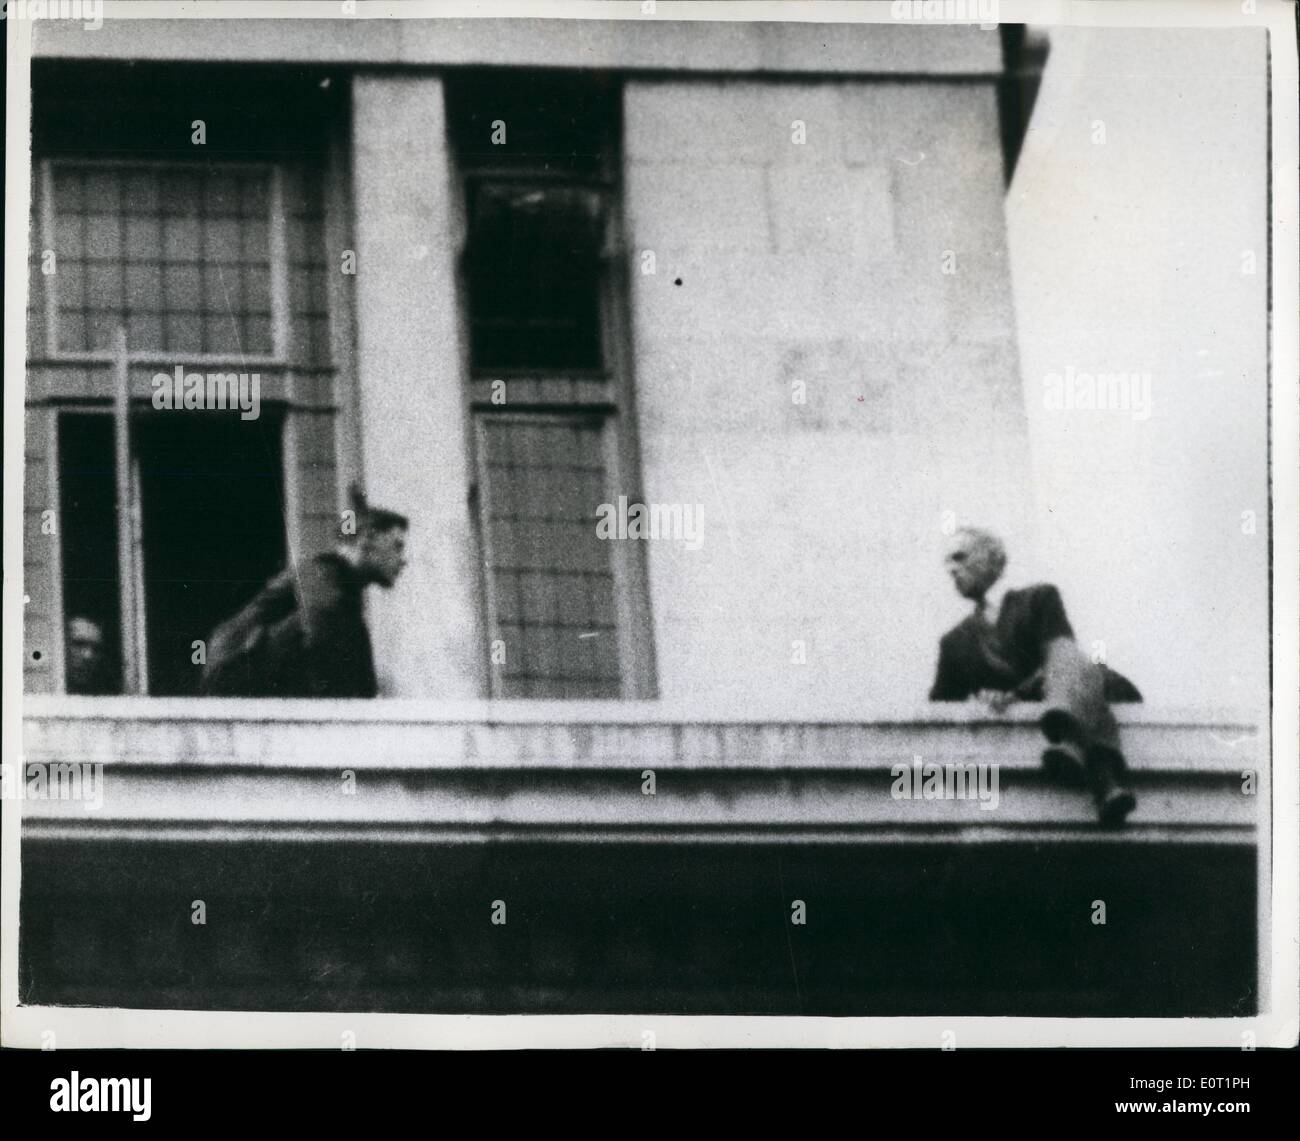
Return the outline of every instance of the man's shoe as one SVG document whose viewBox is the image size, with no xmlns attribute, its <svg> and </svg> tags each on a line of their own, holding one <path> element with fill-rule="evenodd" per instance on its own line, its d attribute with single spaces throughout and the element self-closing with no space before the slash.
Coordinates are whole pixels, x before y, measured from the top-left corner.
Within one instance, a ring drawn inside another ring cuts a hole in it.
<svg viewBox="0 0 1300 1141">
<path fill-rule="evenodd" d="M 1050 779 L 1063 786 L 1073 788 L 1083 788 L 1087 786 L 1087 771 L 1084 754 L 1073 742 L 1063 741 L 1045 748 L 1042 757 L 1043 766 Z"/>
<path fill-rule="evenodd" d="M 1112 789 L 1099 799 L 1098 808 L 1100 823 L 1105 827 L 1123 827 L 1127 817 L 1136 807 L 1136 798 L 1129 789 L 1116 787 Z"/>
<path fill-rule="evenodd" d="M 1087 771 L 1092 786 L 1100 822 L 1105 827 L 1123 827 L 1127 817 L 1136 808 L 1136 798 L 1130 789 L 1123 783 L 1124 764 L 1122 756 L 1107 747 L 1096 747 L 1089 750 L 1087 756 Z"/>
</svg>

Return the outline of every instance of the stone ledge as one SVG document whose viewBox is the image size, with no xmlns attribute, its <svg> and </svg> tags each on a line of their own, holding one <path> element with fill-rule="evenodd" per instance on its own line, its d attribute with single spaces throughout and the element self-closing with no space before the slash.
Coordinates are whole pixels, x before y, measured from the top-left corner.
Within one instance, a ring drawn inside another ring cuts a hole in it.
<svg viewBox="0 0 1300 1141">
<path fill-rule="evenodd" d="M 998 720 L 969 707 L 934 707 L 944 721 L 910 716 L 870 722 L 681 721 L 651 703 L 570 707 L 571 719 L 521 703 L 494 709 L 495 721 L 471 720 L 473 709 L 420 706 L 397 717 L 390 703 L 357 703 L 355 721 L 336 703 L 206 703 L 48 699 L 26 703 L 24 762 L 103 764 L 100 799 L 29 799 L 23 804 L 24 834 L 30 838 L 377 840 L 382 837 L 425 843 L 535 840 L 716 842 L 879 842 L 985 839 L 1114 839 L 1098 828 L 1088 794 L 1055 786 L 1042 773 L 1036 708 L 1025 706 Z M 1139 803 L 1124 840 L 1253 842 L 1267 793 L 1267 738 L 1244 721 L 1202 721 L 1126 711 L 1125 737 Z M 985 783 L 950 796 L 896 798 L 894 769 L 919 757 L 926 763 L 988 766 Z M 1241 773 L 1258 771 L 1256 795 L 1243 794 Z M 655 771 L 655 795 L 642 792 L 646 769 Z M 252 721 L 250 706 L 267 715 Z"/>
<path fill-rule="evenodd" d="M 406 19 L 352 17 L 345 19 L 247 19 L 218 14 L 223 23 L 220 37 L 198 34 L 189 19 L 157 19 L 166 9 L 137 3 L 121 5 L 94 35 L 86 35 L 77 21 L 40 21 L 32 32 L 32 51 L 35 58 L 120 59 L 170 61 L 291 62 L 338 66 L 401 65 L 414 67 L 527 65 L 655 72 L 679 71 L 742 75 L 749 73 L 900 77 L 921 74 L 938 78 L 997 78 L 1003 71 L 1000 35 L 972 25 L 940 27 L 922 22 L 833 23 L 793 22 L 774 24 L 726 17 L 725 6 L 699 21 L 679 18 L 617 19 L 600 3 L 588 7 L 589 19 Z M 835 14 L 833 5 L 822 9 L 823 17 Z"/>
<path fill-rule="evenodd" d="M 883 770 L 913 760 L 997 763 L 1009 770 L 1037 770 L 1043 742 L 1037 728 L 1038 706 L 1018 705 L 996 719 L 975 705 L 930 705 L 875 719 L 759 719 L 672 708 L 656 703 L 467 702 L 463 703 L 258 701 L 43 697 L 24 702 L 24 755 L 26 760 L 261 769 L 470 770 L 497 769 L 624 770 L 658 766 L 697 770 Z M 1140 706 L 1118 709 L 1127 753 L 1135 770 L 1232 775 L 1267 767 L 1267 735 L 1244 717 L 1152 710 Z"/>
</svg>

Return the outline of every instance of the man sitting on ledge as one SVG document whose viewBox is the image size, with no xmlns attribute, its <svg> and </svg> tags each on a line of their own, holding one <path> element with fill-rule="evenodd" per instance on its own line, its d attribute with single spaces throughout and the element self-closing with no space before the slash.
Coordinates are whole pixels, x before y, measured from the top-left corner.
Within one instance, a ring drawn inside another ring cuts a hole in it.
<svg viewBox="0 0 1300 1141">
<path fill-rule="evenodd" d="M 941 638 L 937 675 L 929 697 L 933 701 L 984 700 L 998 712 L 1013 700 L 1043 701 L 1047 707 L 1039 722 L 1049 744 L 1042 757 L 1045 768 L 1065 784 L 1091 787 L 1102 824 L 1120 827 L 1137 803 L 1127 784 L 1125 760 L 1120 748 L 1118 726 L 1107 702 L 1140 702 L 1141 694 L 1126 678 L 1102 665 L 1093 664 L 1078 648 L 1057 587 L 1045 583 L 1020 590 L 994 589 L 1008 561 L 1003 543 L 993 534 L 973 527 L 958 530 L 945 562 L 958 592 L 974 603 L 974 612 Z"/>
</svg>

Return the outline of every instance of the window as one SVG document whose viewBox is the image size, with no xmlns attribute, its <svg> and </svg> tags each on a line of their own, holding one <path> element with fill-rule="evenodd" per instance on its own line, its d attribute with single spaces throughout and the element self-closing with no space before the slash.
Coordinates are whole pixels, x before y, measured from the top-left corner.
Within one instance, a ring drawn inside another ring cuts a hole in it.
<svg viewBox="0 0 1300 1141">
<path fill-rule="evenodd" d="M 484 181 L 470 183 L 468 206 L 472 239 L 466 260 L 471 336 L 471 356 L 476 372 L 518 369 L 583 370 L 599 372 L 602 367 L 599 302 L 601 257 L 606 205 L 598 191 L 581 187 Z"/>
<path fill-rule="evenodd" d="M 56 446 L 59 469 L 59 509 L 63 599 L 66 618 L 64 635 L 70 642 L 83 633 L 77 627 L 91 624 L 86 677 L 79 676 L 72 644 L 65 647 L 69 692 L 121 693 L 120 655 L 112 651 L 121 642 L 120 587 L 118 572 L 118 528 L 115 501 L 115 450 L 113 417 L 102 413 L 63 413 L 58 417 Z"/>
<path fill-rule="evenodd" d="M 308 558 L 332 542 L 340 507 L 335 415 L 351 404 L 338 390 L 350 357 L 347 283 L 327 269 L 327 249 L 347 249 L 340 85 L 306 69 L 288 76 L 260 69 L 42 62 L 33 65 L 33 199 L 28 344 L 25 582 L 33 602 L 25 610 L 28 690 L 179 695 L 196 693 L 201 664 L 195 648 L 292 558 Z M 258 375 L 259 407 L 157 408 L 152 377 L 182 372 Z M 210 109 L 208 147 L 191 144 L 189 118 L 170 113 L 181 101 L 196 99 Z M 96 638 L 104 644 L 97 670 L 73 676 Z M 78 92 L 101 89 L 114 97 L 87 105 Z M 39 524 L 57 514 L 57 531 Z"/>
<path fill-rule="evenodd" d="M 654 684 L 641 555 L 634 545 L 597 539 L 598 507 L 627 493 L 636 468 L 628 384 L 618 210 L 618 88 L 603 77 L 484 72 L 452 77 L 447 84 L 448 122 L 462 177 L 465 234 L 461 260 L 486 607 L 492 694 L 504 698 L 612 698 L 650 695 Z"/>
<path fill-rule="evenodd" d="M 596 538 L 593 505 L 603 501 L 609 478 L 603 454 L 603 426 L 600 419 L 566 415 L 531 414 L 522 416 L 485 415 L 478 418 L 478 449 L 483 470 L 486 554 L 491 577 L 493 633 L 504 645 L 505 659 L 495 663 L 502 695 L 619 697 L 622 691 L 614 601 L 618 589 L 607 543 Z"/>
<path fill-rule="evenodd" d="M 55 352 L 111 352 L 116 326 L 125 325 L 131 351 L 186 356 L 275 357 L 271 265 L 272 172 L 265 168 L 51 162 L 45 171 L 50 181 L 48 224 L 57 261 L 48 302 L 54 309 Z"/>
</svg>

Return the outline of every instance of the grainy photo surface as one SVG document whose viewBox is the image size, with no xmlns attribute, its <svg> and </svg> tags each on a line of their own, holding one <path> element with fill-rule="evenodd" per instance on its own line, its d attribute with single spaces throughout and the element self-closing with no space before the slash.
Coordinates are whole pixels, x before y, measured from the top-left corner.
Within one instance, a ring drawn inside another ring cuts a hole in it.
<svg viewBox="0 0 1300 1141">
<path fill-rule="evenodd" d="M 1296 535 L 1277 531 L 1271 473 L 1295 465 L 1294 440 L 1270 430 L 1272 339 L 1296 314 L 1276 308 L 1271 176 L 1277 44 L 1252 2 L 1214 25 L 1040 25 L 979 2 L 812 6 L 827 22 L 726 14 L 734 5 L 538 5 L 536 17 L 452 14 L 430 5 L 209 5 L 201 15 L 75 2 L 4 6 L 30 62 L 18 81 L 31 138 L 9 130 L 9 236 L 27 251 L 25 348 L 18 281 L 7 297 L 22 402 L 5 442 L 6 490 L 21 517 L 21 594 L 4 629 L 13 736 L 4 756 L 9 1007 L 49 1010 L 638 1016 L 621 1044 L 652 1049 L 662 1015 L 939 1019 L 919 1041 L 939 1049 L 981 1043 L 978 1018 L 1214 1020 L 1232 1045 L 1295 995 L 1274 985 L 1275 766 L 1296 761 L 1273 727 L 1273 636 L 1294 641 L 1294 614 L 1273 614 L 1273 556 Z M 335 1020 L 323 1044 L 384 1044 Z"/>
</svg>

